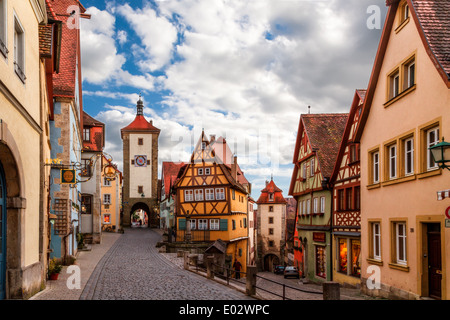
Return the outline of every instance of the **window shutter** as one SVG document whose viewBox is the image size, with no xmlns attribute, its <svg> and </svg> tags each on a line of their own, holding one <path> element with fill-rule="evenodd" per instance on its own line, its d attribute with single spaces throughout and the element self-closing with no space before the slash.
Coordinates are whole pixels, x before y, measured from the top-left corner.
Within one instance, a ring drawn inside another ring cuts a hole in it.
<svg viewBox="0 0 450 320">
<path fill-rule="evenodd" d="M 184 219 L 179 219 L 178 222 L 178 229 L 181 230 L 186 230 L 186 219 L 182 218 Z"/>
<path fill-rule="evenodd" d="M 226 219 L 220 219 L 220 223 L 219 230 L 222 231 L 227 231 L 228 229 L 228 220 Z"/>
</svg>

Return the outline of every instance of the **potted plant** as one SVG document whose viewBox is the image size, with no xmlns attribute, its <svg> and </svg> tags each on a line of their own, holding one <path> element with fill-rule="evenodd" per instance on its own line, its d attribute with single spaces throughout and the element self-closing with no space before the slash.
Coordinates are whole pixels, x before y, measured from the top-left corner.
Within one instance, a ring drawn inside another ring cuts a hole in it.
<svg viewBox="0 0 450 320">
<path fill-rule="evenodd" d="M 48 271 L 49 279 L 52 280 L 57 280 L 58 278 L 58 276 L 61 271 L 63 267 L 56 259 L 57 258 L 54 258 L 49 261 Z"/>
</svg>

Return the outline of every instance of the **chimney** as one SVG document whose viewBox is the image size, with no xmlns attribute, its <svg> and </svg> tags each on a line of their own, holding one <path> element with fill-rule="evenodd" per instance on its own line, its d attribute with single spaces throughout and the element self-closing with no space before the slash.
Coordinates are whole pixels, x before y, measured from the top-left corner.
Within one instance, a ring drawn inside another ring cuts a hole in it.
<svg viewBox="0 0 450 320">
<path fill-rule="evenodd" d="M 215 141 L 215 135 L 210 135 L 210 141 L 211 143 Z"/>
<path fill-rule="evenodd" d="M 231 173 L 234 180 L 237 181 L 237 157 L 238 156 L 234 155 L 233 160 L 233 162 L 231 166 Z"/>
</svg>

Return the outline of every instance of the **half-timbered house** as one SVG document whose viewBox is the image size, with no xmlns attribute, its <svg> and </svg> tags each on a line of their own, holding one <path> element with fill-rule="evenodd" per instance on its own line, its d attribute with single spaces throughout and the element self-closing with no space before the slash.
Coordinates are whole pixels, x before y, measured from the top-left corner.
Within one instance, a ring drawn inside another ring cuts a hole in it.
<svg viewBox="0 0 450 320">
<path fill-rule="evenodd" d="M 214 138 L 211 142 L 203 131 L 193 152 L 190 161 L 183 170 L 174 186 L 176 194 L 176 221 L 177 225 L 176 236 L 176 242 L 198 243 L 210 243 L 220 239 L 227 244 L 225 256 L 225 265 L 230 268 L 237 259 L 243 267 L 242 271 L 245 272 L 247 263 L 248 221 L 248 190 L 238 181 L 243 179 L 238 177 L 238 171 L 243 176 L 243 172 L 238 169 L 237 157 L 233 156 L 233 162 L 228 166 L 223 158 L 217 155 L 213 145 L 217 142 Z M 225 139 L 220 139 L 225 143 Z"/>
<path fill-rule="evenodd" d="M 333 172 L 330 182 L 333 187 L 332 253 L 333 275 L 333 280 L 343 284 L 356 285 L 360 284 L 361 264 L 361 235 L 360 230 L 361 226 L 360 209 L 360 177 L 359 144 L 354 142 L 354 134 L 360 118 L 362 106 L 364 101 L 365 90 L 356 90 L 350 110 L 349 115 Z"/>
<path fill-rule="evenodd" d="M 348 116 L 348 114 L 302 114 L 300 120 L 293 160 L 294 168 L 290 186 L 289 194 L 297 200 L 297 213 L 296 228 L 294 236 L 294 265 L 298 267 L 302 276 L 315 281 L 325 281 L 331 279 L 331 221 L 332 195 L 330 185 L 330 180 Z"/>
</svg>

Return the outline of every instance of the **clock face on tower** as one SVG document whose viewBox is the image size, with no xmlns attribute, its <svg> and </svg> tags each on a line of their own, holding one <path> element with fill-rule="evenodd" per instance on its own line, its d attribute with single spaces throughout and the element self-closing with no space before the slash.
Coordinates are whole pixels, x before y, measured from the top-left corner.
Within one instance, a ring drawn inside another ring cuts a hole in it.
<svg viewBox="0 0 450 320">
<path fill-rule="evenodd" d="M 146 167 L 147 165 L 147 156 L 143 155 L 135 155 L 135 166 L 140 167 Z"/>
</svg>

